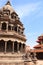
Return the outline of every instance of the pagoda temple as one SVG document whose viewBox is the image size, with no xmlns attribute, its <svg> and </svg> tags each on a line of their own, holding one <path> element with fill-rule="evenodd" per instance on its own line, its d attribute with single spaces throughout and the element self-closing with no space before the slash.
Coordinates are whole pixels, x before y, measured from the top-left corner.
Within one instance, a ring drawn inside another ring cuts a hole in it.
<svg viewBox="0 0 43 65">
<path fill-rule="evenodd" d="M 34 47 L 34 52 L 36 52 L 36 55 L 38 59 L 43 59 L 43 34 L 40 36 L 39 36 L 37 41 L 35 41 L 39 44 L 35 46 Z"/>
</svg>

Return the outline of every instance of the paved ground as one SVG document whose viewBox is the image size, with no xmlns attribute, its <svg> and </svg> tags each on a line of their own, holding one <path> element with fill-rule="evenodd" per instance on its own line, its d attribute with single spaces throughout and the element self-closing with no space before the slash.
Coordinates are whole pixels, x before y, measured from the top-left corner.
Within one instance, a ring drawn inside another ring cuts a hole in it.
<svg viewBox="0 0 43 65">
<path fill-rule="evenodd" d="M 37 63 L 37 65 L 43 65 L 43 60 L 38 60 Z"/>
</svg>

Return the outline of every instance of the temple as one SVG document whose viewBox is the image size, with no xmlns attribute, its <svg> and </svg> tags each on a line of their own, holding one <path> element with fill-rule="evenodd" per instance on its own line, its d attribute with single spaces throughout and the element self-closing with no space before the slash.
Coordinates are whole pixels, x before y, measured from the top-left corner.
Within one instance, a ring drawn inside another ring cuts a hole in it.
<svg viewBox="0 0 43 65">
<path fill-rule="evenodd" d="M 35 41 L 39 44 L 35 46 L 34 47 L 34 52 L 36 53 L 36 57 L 40 60 L 40 59 L 43 60 L 43 34 L 39 36 L 37 41 Z"/>
<path fill-rule="evenodd" d="M 17 13 L 15 12 L 11 6 L 10 2 L 8 1 L 4 7 L 0 10 L 0 52 L 8 53 L 11 52 L 12 53 L 20 51 L 21 52 L 25 52 L 25 51 L 24 48 L 25 50 L 25 45 L 26 39 L 24 33 L 24 29 L 23 25 L 20 20 L 20 18 L 19 18 Z"/>
<path fill-rule="evenodd" d="M 24 29 L 25 29 L 18 15 L 12 7 L 10 1 L 6 1 L 8 2 L 4 5 L 6 6 L 3 6 L 0 10 L 0 65 L 36 65 L 36 57 L 33 52 L 33 54 L 32 55 L 29 48 L 28 47 L 30 46 L 26 46 L 25 41 L 26 43 L 26 36 L 24 34 Z M 29 49 L 29 52 L 26 50 Z"/>
</svg>

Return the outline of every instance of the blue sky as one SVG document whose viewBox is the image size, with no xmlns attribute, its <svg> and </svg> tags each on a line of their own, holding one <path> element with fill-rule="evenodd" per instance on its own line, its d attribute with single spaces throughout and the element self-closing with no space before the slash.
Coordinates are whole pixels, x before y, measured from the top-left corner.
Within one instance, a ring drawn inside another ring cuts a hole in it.
<svg viewBox="0 0 43 65">
<path fill-rule="evenodd" d="M 25 30 L 24 32 L 26 36 L 27 40 L 26 44 L 30 46 L 31 48 L 35 45 L 37 44 L 36 41 L 38 36 L 42 34 L 43 34 L 43 0 L 10 0 L 11 3 L 13 8 L 14 8 L 14 9 L 18 14 L 20 18 L 22 23 L 24 24 Z M 7 1 L 8 0 L 0 0 L 0 7 L 3 7 Z"/>
</svg>

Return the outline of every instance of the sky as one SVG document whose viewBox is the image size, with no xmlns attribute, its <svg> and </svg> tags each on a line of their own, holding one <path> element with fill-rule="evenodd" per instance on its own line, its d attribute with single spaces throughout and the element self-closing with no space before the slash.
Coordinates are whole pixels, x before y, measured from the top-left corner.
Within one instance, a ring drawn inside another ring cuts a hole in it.
<svg viewBox="0 0 43 65">
<path fill-rule="evenodd" d="M 30 46 L 32 48 L 39 43 L 36 42 L 39 35 L 40 36 L 42 33 L 43 35 L 43 0 L 10 0 L 12 6 L 17 13 L 20 18 L 21 21 L 24 25 L 25 30 L 24 33 L 26 36 L 27 42 L 26 40 L 26 45 Z M 0 0 L 0 8 L 4 6 L 8 0 Z"/>
</svg>

